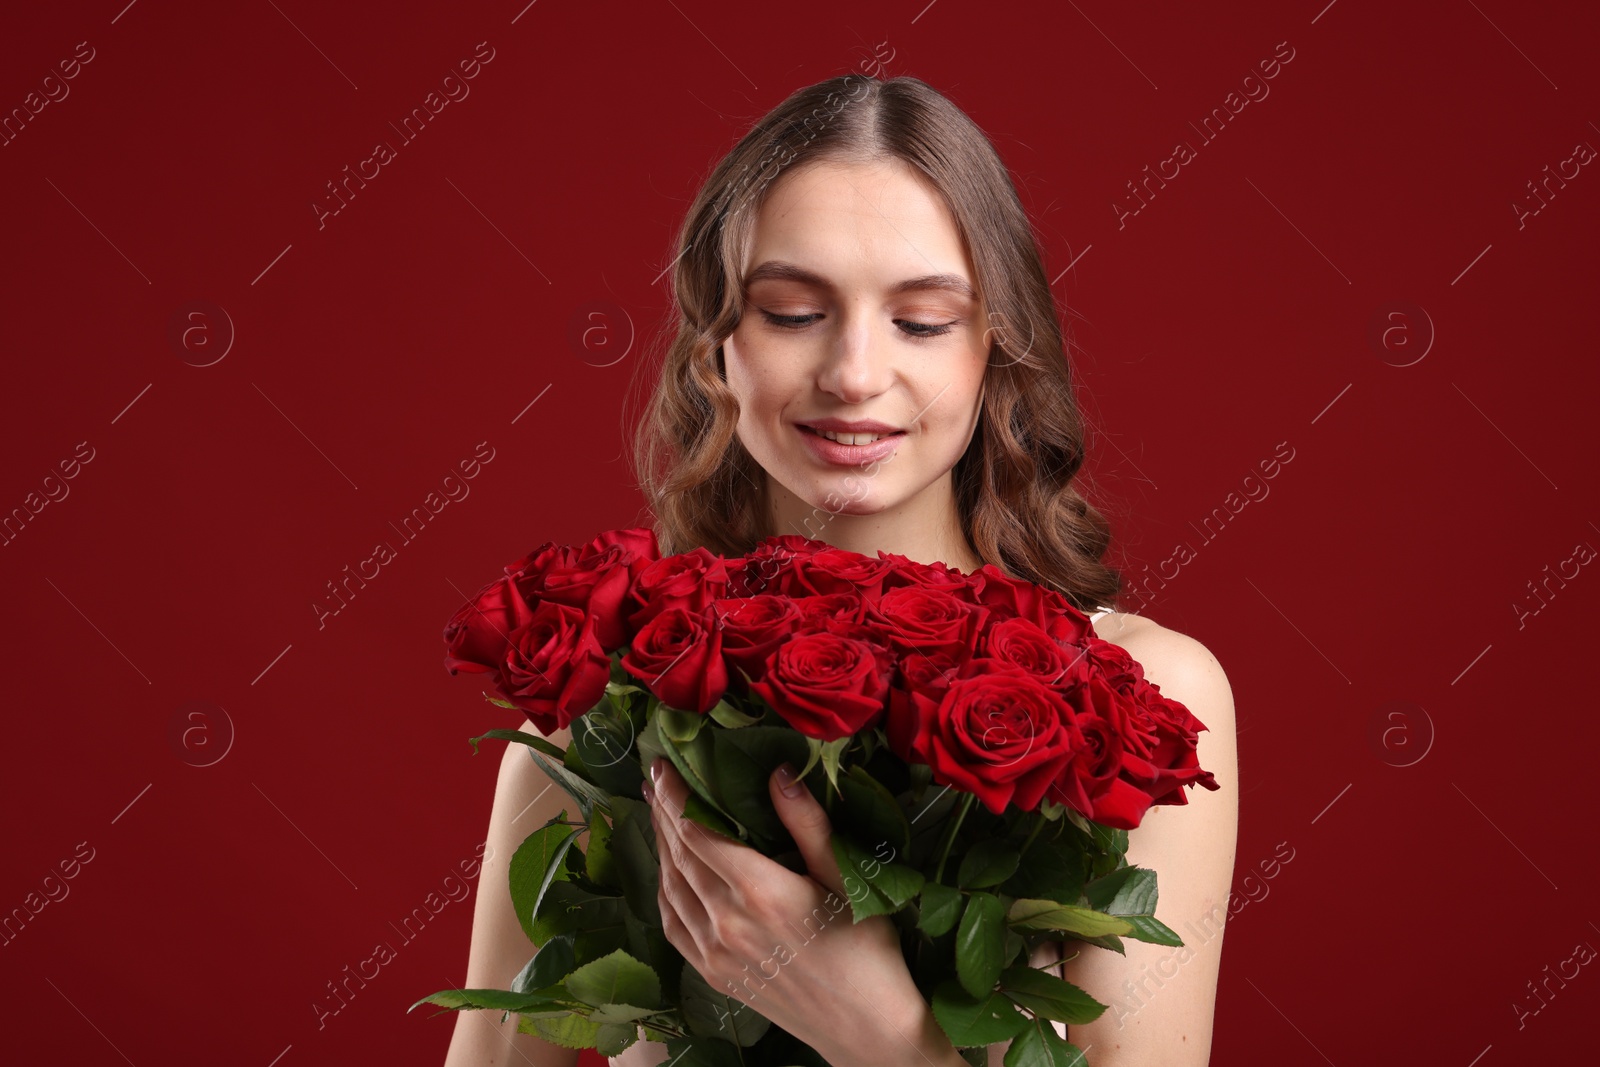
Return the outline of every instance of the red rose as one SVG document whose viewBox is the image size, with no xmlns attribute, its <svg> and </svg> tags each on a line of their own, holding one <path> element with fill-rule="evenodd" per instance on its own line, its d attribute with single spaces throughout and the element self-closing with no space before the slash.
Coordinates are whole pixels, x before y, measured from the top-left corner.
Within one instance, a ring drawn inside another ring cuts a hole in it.
<svg viewBox="0 0 1600 1067">
<path fill-rule="evenodd" d="M 1074 659 L 1079 658 L 1088 643 L 1101 640 L 1094 635 L 1093 625 L 1084 614 L 1069 604 L 1064 603 L 1059 610 L 1047 608 L 1043 629 L 1057 644 L 1069 651 Z"/>
<path fill-rule="evenodd" d="M 870 601 L 881 595 L 883 579 L 891 568 L 890 563 L 847 550 L 829 548 L 814 553 L 795 562 L 791 587 L 793 595 L 850 593 Z"/>
<path fill-rule="evenodd" d="M 929 656 L 914 650 L 901 656 L 898 663 L 901 688 L 908 692 L 918 692 L 928 697 L 935 703 L 942 699 L 944 692 L 955 679 L 961 676 L 959 672 L 968 657 L 961 654 L 953 654 L 948 650 L 939 650 Z"/>
<path fill-rule="evenodd" d="M 993 564 L 985 564 L 971 577 L 977 600 L 1003 617 L 1021 617 L 1043 628 L 1049 611 L 1059 610 L 1060 604 L 1049 601 L 1050 590 L 1033 583 L 1006 575 Z"/>
<path fill-rule="evenodd" d="M 1020 617 L 992 623 L 982 637 L 979 654 L 988 658 L 1013 664 L 1038 678 L 1047 685 L 1062 687 L 1075 683 L 1083 671 L 1083 665 L 1035 623 Z"/>
<path fill-rule="evenodd" d="M 1220 788 L 1212 773 L 1199 767 L 1197 751 L 1198 733 L 1207 728 L 1182 704 L 1160 694 L 1158 687 L 1141 678 L 1132 688 L 1123 722 L 1119 724 L 1128 751 L 1124 759 L 1123 777 L 1148 794 L 1152 804 L 1182 805 L 1189 801 L 1184 786 L 1198 784 L 1211 791 Z"/>
<path fill-rule="evenodd" d="M 613 544 L 597 551 L 587 550 L 575 559 L 552 567 L 543 576 L 541 595 L 543 599 L 577 608 L 593 617 L 597 638 L 608 655 L 629 642 L 632 633 L 624 618 L 625 602 L 632 583 L 633 566 L 640 563 L 637 557 L 631 557 L 624 546 Z"/>
<path fill-rule="evenodd" d="M 800 618 L 795 630 L 802 632 L 832 631 L 840 626 L 851 627 L 862 622 L 865 604 L 861 598 L 851 593 L 838 593 L 818 596 L 805 596 L 791 601 L 795 606 Z"/>
<path fill-rule="evenodd" d="M 795 567 L 798 562 L 830 547 L 826 543 L 794 535 L 781 535 L 764 539 L 736 563 L 730 591 L 735 596 L 751 596 L 760 594 L 789 595 L 803 595 L 805 591 L 795 583 Z"/>
<path fill-rule="evenodd" d="M 769 655 L 798 628 L 801 616 L 795 601 L 786 597 L 763 594 L 744 598 L 726 598 L 715 601 L 712 606 L 721 635 L 721 649 L 727 663 L 736 671 L 742 671 L 744 676 L 759 676 Z"/>
<path fill-rule="evenodd" d="M 636 630 L 664 611 L 674 608 L 681 608 L 691 613 L 700 613 L 714 601 L 725 596 L 728 583 L 727 562 L 702 546 L 689 552 L 667 557 L 650 563 L 639 572 L 627 599 L 633 607 L 628 617 L 629 625 Z"/>
<path fill-rule="evenodd" d="M 526 596 L 529 591 L 536 595 L 544 573 L 555 566 L 571 562 L 577 556 L 577 552 L 569 546 L 560 545 L 548 540 L 545 544 L 503 568 L 506 576 L 519 581 L 519 587 Z"/>
<path fill-rule="evenodd" d="M 761 678 L 752 680 L 749 687 L 801 733 L 827 742 L 875 725 L 881 715 L 894 663 L 888 650 L 868 642 L 825 631 L 794 636 L 771 655 Z"/>
<path fill-rule="evenodd" d="M 1196 751 L 1197 732 L 1205 728 L 1183 705 L 1163 697 L 1153 685 L 1140 679 L 1125 692 L 1114 687 L 1113 677 L 1095 670 L 1067 695 L 1090 746 L 1065 771 L 1049 796 L 1072 807 L 1086 817 L 1110 827 L 1136 829 L 1150 805 L 1188 803 L 1182 786 L 1198 783 L 1209 789 L 1219 788 L 1210 772 L 1199 769 Z"/>
<path fill-rule="evenodd" d="M 727 691 L 728 673 L 721 651 L 722 632 L 708 610 L 693 612 L 681 607 L 670 607 L 654 617 L 638 631 L 629 650 L 620 660 L 621 666 L 640 681 L 666 705 L 675 709 L 705 713 L 719 702 Z"/>
<path fill-rule="evenodd" d="M 1084 743 L 1060 693 L 1018 668 L 974 659 L 965 668 L 973 673 L 952 683 L 938 704 L 915 692 L 892 704 L 886 730 L 890 747 L 906 761 L 930 765 L 935 780 L 976 795 L 985 806 L 998 815 L 1013 801 L 1022 810 L 1032 810 Z"/>
<path fill-rule="evenodd" d="M 657 539 L 653 530 L 648 528 L 631 528 L 603 532 L 585 546 L 585 551 L 597 554 L 612 546 L 620 547 L 630 559 L 637 561 L 639 570 L 649 563 L 661 558 Z"/>
<path fill-rule="evenodd" d="M 536 607 L 529 622 L 513 631 L 499 672 L 500 685 L 510 700 L 519 707 L 542 734 L 549 735 L 567 726 L 573 718 L 588 712 L 601 700 L 610 677 L 610 660 L 595 637 L 592 619 L 576 608 L 547 601 Z"/>
<path fill-rule="evenodd" d="M 445 666 L 453 676 L 459 671 L 474 673 L 496 672 L 502 663 L 512 632 L 529 621 L 533 612 L 516 589 L 511 578 L 503 577 L 489 583 L 455 613 L 443 630 L 447 648 Z"/>
<path fill-rule="evenodd" d="M 890 571 L 884 576 L 883 587 L 885 592 L 895 588 L 914 585 L 945 590 L 962 599 L 970 599 L 970 578 L 941 562 L 926 564 L 912 560 L 905 556 L 878 550 L 878 557 L 890 564 Z"/>
<path fill-rule="evenodd" d="M 988 615 L 987 609 L 965 602 L 948 592 L 924 586 L 907 586 L 886 592 L 875 604 L 868 604 L 866 619 L 879 625 L 898 653 L 917 651 L 928 656 L 942 649 L 953 655 L 963 655 L 975 646 L 977 636 Z"/>
<path fill-rule="evenodd" d="M 1143 682 L 1144 678 L 1142 665 L 1130 657 L 1124 648 L 1119 645 L 1091 636 L 1083 644 L 1085 658 L 1092 670 L 1104 674 L 1113 688 L 1122 693 L 1131 694 L 1135 686 Z"/>
<path fill-rule="evenodd" d="M 1131 698 L 1113 689 L 1104 675 L 1096 672 L 1084 676 L 1066 695 L 1075 723 L 1083 735 L 1084 744 L 1050 788 L 1049 799 L 1069 806 L 1087 818 L 1113 828 L 1131 829 L 1137 826 L 1150 802 L 1150 795 L 1121 777 L 1126 755 L 1123 735 L 1119 728 L 1134 704 Z"/>
</svg>

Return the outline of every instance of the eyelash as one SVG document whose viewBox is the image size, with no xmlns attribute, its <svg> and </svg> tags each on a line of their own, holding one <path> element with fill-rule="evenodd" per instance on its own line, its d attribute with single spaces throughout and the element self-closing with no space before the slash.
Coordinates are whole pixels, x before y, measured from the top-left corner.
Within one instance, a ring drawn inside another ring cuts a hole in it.
<svg viewBox="0 0 1600 1067">
<path fill-rule="evenodd" d="M 914 340 L 927 340 L 949 333 L 952 329 L 960 324 L 960 319 L 946 324 L 936 324 L 918 323 L 907 320 L 895 320 L 906 325 L 922 327 L 922 330 L 905 330 L 902 326 L 902 332 Z M 794 330 L 803 329 L 812 323 L 798 320 L 813 320 L 821 316 L 816 314 L 793 316 L 783 316 L 762 310 L 761 314 L 775 327 Z"/>
</svg>

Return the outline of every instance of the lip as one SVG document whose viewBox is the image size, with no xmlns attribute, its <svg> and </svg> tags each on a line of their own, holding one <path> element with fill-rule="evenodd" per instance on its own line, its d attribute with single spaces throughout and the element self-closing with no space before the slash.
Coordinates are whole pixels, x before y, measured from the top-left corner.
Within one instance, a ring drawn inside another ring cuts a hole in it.
<svg viewBox="0 0 1600 1067">
<path fill-rule="evenodd" d="M 808 424 L 796 424 L 797 431 L 815 455 L 824 462 L 840 466 L 859 466 L 883 459 L 893 454 L 899 447 L 900 438 L 907 435 L 903 432 L 896 432 L 873 443 L 862 445 L 848 445 L 829 440 L 810 430 Z M 853 432 L 892 432 L 887 428 L 880 430 L 857 430 Z M 833 429 L 825 423 L 838 420 L 825 420 L 822 428 Z M 835 432 L 851 432 L 842 430 Z"/>
<path fill-rule="evenodd" d="M 796 424 L 816 430 L 824 430 L 837 433 L 857 433 L 890 434 L 902 432 L 901 428 L 892 426 L 873 420 L 843 420 L 829 417 L 802 421 Z"/>
</svg>

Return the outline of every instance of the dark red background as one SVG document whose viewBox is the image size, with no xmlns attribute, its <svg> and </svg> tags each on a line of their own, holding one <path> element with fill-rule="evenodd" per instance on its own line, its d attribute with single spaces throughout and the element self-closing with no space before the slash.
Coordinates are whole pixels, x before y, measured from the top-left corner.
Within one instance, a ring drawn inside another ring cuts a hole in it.
<svg viewBox="0 0 1600 1067">
<path fill-rule="evenodd" d="M 392 931 L 484 838 L 499 744 L 473 757 L 467 736 L 518 723 L 441 667 L 441 624 L 466 596 L 527 548 L 642 520 L 624 451 L 622 392 L 667 312 L 673 234 L 699 180 L 747 126 L 797 86 L 876 63 L 944 90 L 992 136 L 1037 223 L 1093 423 L 1092 492 L 1117 525 L 1117 559 L 1139 578 L 1187 541 L 1197 553 L 1142 611 L 1208 645 L 1230 674 L 1239 713 L 1242 806 L 1236 886 L 1284 841 L 1296 855 L 1228 924 L 1214 1063 L 1499 1065 L 1543 1062 L 1580 1049 L 1600 991 L 1590 965 L 1519 1027 L 1513 1003 L 1582 941 L 1600 947 L 1589 803 L 1597 732 L 1588 675 L 1600 578 L 1586 566 L 1520 625 L 1514 604 L 1581 544 L 1600 546 L 1594 430 L 1599 175 L 1588 165 L 1520 228 L 1512 204 L 1581 142 L 1600 146 L 1592 6 L 1233 4 L 1227 6 L 739 4 L 389 4 L 356 13 L 288 0 L 231 7 L 110 2 L 12 14 L 0 39 L 0 107 L 9 113 L 86 40 L 95 57 L 0 153 L 6 211 L 1 509 L 9 514 L 86 440 L 94 457 L 0 552 L 7 630 L 5 914 L 87 841 L 95 857 L 3 948 L 6 1061 L 69 1064 L 442 1062 L 453 1020 L 404 1007 L 464 977 L 472 900 L 451 903 L 409 943 Z M 311 203 L 484 40 L 495 58 L 321 230 Z M 390 530 L 483 441 L 496 458 L 408 545 Z M 1210 145 L 1189 130 L 1286 40 L 1295 57 Z M 1199 155 L 1120 230 L 1111 204 L 1182 137 Z M 384 539 L 399 556 L 320 629 L 312 604 Z M 320 1029 L 313 1003 L 385 939 L 399 956 Z M 1283 441 L 1295 456 L 1212 540 L 1196 530 Z M 224 359 L 215 310 L 184 349 L 168 331 L 191 300 L 223 308 L 237 334 Z M 1396 301 L 1412 305 L 1385 347 L 1370 340 L 1373 320 Z M 183 721 L 192 700 L 223 709 Z"/>
</svg>

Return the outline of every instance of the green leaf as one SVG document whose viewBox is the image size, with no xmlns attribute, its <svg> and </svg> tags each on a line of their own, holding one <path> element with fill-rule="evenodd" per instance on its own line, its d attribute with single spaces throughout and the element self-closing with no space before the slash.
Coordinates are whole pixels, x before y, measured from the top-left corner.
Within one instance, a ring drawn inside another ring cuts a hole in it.
<svg viewBox="0 0 1600 1067">
<path fill-rule="evenodd" d="M 564 750 L 542 737 L 524 732 L 510 729 L 492 729 L 477 737 L 469 738 L 469 743 L 473 744 L 474 753 L 478 752 L 478 743 L 485 739 L 494 739 L 511 741 L 523 744 L 558 760 L 564 758 Z"/>
<path fill-rule="evenodd" d="M 594 1048 L 599 1055 L 609 1057 L 619 1055 L 636 1041 L 638 1036 L 637 1027 L 630 1023 L 607 1023 L 599 1026 L 595 1038 Z"/>
<path fill-rule="evenodd" d="M 1085 878 L 1086 860 L 1082 842 L 1073 832 L 1055 838 L 1059 826 L 1045 828 L 1023 856 L 1016 872 L 1001 885 L 1001 891 L 1015 897 L 1049 899 L 1068 904 L 1076 904 L 1082 894 Z"/>
<path fill-rule="evenodd" d="M 532 1034 L 546 1041 L 563 1047 L 576 1049 L 595 1048 L 601 1025 L 582 1015 L 570 1014 L 562 1017 L 550 1018 L 522 1016 L 518 1023 L 519 1032 Z"/>
<path fill-rule="evenodd" d="M 999 976 L 1000 989 L 1014 1003 L 1036 1015 L 1074 1025 L 1083 1025 L 1096 1020 L 1107 1008 L 1077 986 L 1043 970 L 1027 966 L 1007 967 Z"/>
<path fill-rule="evenodd" d="M 1087 1062 L 1082 1051 L 1062 1037 L 1047 1020 L 1036 1018 L 1029 1021 L 1026 1027 L 1008 1048 L 1003 1058 L 1004 1067 L 1087 1067 Z"/>
<path fill-rule="evenodd" d="M 560 786 L 577 802 L 582 820 L 587 820 L 593 809 L 597 807 L 604 811 L 609 811 L 609 797 L 607 793 L 571 770 L 561 762 L 553 762 L 531 748 L 528 753 L 538 767 L 556 784 Z"/>
<path fill-rule="evenodd" d="M 683 817 L 695 822 L 706 828 L 733 840 L 744 843 L 737 826 L 724 817 L 721 811 L 705 801 L 697 794 L 691 793 L 686 796 Z"/>
<path fill-rule="evenodd" d="M 564 983 L 569 993 L 579 1001 L 597 1007 L 623 1005 L 655 1011 L 661 1007 L 659 978 L 649 966 L 619 949 L 568 974 Z"/>
<path fill-rule="evenodd" d="M 925 884 L 925 877 L 918 871 L 906 865 L 885 861 L 880 855 L 868 852 L 849 837 L 836 832 L 829 836 L 847 893 L 853 892 L 852 883 L 859 884 L 863 882 L 883 898 L 896 910 L 912 900 Z"/>
<path fill-rule="evenodd" d="M 963 894 L 956 888 L 930 881 L 925 883 L 922 892 L 918 928 L 933 937 L 941 936 L 953 928 L 961 915 L 964 904 Z"/>
<path fill-rule="evenodd" d="M 889 860 L 909 852 L 911 831 L 904 810 L 894 795 L 862 766 L 856 765 L 849 768 L 837 785 L 845 808 L 845 816 L 853 836 L 858 840 L 874 842 L 874 853 L 880 854 L 879 842 L 891 849 Z"/>
<path fill-rule="evenodd" d="M 741 839 L 746 835 L 742 825 L 721 802 L 715 791 L 715 761 L 711 731 L 698 731 L 691 741 L 681 743 L 672 739 L 668 733 L 663 717 L 659 714 L 653 721 L 661 747 L 690 788 L 691 793 L 713 809 L 733 827 L 732 837 Z M 719 832 L 726 832 L 720 827 L 696 818 Z M 661 713 L 673 710 L 662 705 Z M 690 813 L 690 805 L 686 803 L 685 811 Z"/>
<path fill-rule="evenodd" d="M 644 803 L 614 796 L 613 805 L 614 824 L 610 852 L 616 875 L 629 910 L 644 921 L 658 927 L 661 923 L 658 896 L 660 870 L 649 807 Z"/>
<path fill-rule="evenodd" d="M 961 985 L 967 993 L 976 998 L 987 996 L 994 986 L 1004 965 L 1005 909 L 999 898 L 991 893 L 979 891 L 970 894 L 957 932 L 956 951 L 957 975 Z"/>
<path fill-rule="evenodd" d="M 1022 1031 L 1028 1024 L 1027 1018 L 1004 996 L 997 991 L 980 998 L 970 996 L 957 979 L 947 979 L 935 988 L 931 1006 L 935 1018 L 954 1046 L 961 1047 L 989 1045 L 1010 1039 Z"/>
<path fill-rule="evenodd" d="M 1086 945 L 1101 947 L 1125 956 L 1126 952 L 1120 937 L 1113 935 L 1105 935 L 1098 937 L 1080 936 L 1075 939 Z"/>
<path fill-rule="evenodd" d="M 755 727 L 747 727 L 742 730 L 721 729 L 712 731 L 716 781 L 715 787 L 723 803 L 729 810 L 738 811 L 755 844 L 765 853 L 776 851 L 780 843 L 787 843 L 789 836 L 773 806 L 768 783 L 769 769 L 765 769 L 735 739 Z"/>
<path fill-rule="evenodd" d="M 573 843 L 577 831 L 574 827 L 559 823 L 552 823 L 530 834 L 512 857 L 509 868 L 510 893 L 515 911 L 524 931 L 535 944 L 533 918 L 551 882 L 566 875 L 561 866 L 566 853 Z M 556 818 L 565 819 L 566 813 L 564 809 Z"/>
<path fill-rule="evenodd" d="M 647 1017 L 658 1014 L 658 1009 L 637 1007 L 629 1005 L 615 1004 L 594 1006 L 588 1016 L 595 1022 L 603 1024 L 634 1024 Z"/>
<path fill-rule="evenodd" d="M 666 1042 L 668 1059 L 663 1062 L 673 1067 L 743 1067 L 744 1061 L 738 1047 L 730 1042 L 713 1037 L 694 1036 L 689 1038 L 669 1038 Z"/>
<path fill-rule="evenodd" d="M 556 934 L 573 933 L 575 959 L 580 963 L 590 962 L 626 944 L 624 916 L 628 907 L 621 896 L 597 895 L 564 881 L 555 881 L 550 886 L 534 918 L 534 943 L 541 945 Z"/>
<path fill-rule="evenodd" d="M 1010 925 L 1031 929 L 1054 929 L 1085 937 L 1096 937 L 1108 934 L 1123 935 L 1130 933 L 1133 928 L 1126 920 L 1090 909 L 1049 900 L 1021 898 L 1013 902 L 1007 916 Z"/>
<path fill-rule="evenodd" d="M 736 729 L 750 726 L 759 723 L 762 717 L 758 715 L 750 715 L 740 710 L 724 699 L 712 708 L 708 713 L 719 724 L 730 729 Z"/>
<path fill-rule="evenodd" d="M 564 934 L 551 937 L 529 961 L 512 982 L 511 992 L 530 994 L 560 984 L 575 967 L 575 960 L 572 935 Z"/>
<path fill-rule="evenodd" d="M 1141 941 L 1168 946 L 1183 946 L 1183 941 L 1174 931 L 1152 915 L 1127 915 L 1122 917 L 1134 928 L 1128 936 Z"/>
<path fill-rule="evenodd" d="M 1128 843 L 1128 831 L 1121 829 L 1113 829 L 1091 821 L 1088 825 L 1093 843 L 1102 854 L 1095 857 L 1091 866 L 1092 877 L 1100 877 L 1116 870 L 1124 864 Z"/>
<path fill-rule="evenodd" d="M 799 778 L 803 779 L 810 773 L 811 769 L 821 761 L 823 742 L 815 738 L 806 737 L 809 753 L 808 758 L 798 774 Z"/>
<path fill-rule="evenodd" d="M 891 914 L 899 908 L 862 876 L 852 873 L 860 857 L 866 855 L 854 843 L 836 832 L 830 835 L 830 843 L 852 911 L 852 922 L 857 923 L 870 916 Z"/>
<path fill-rule="evenodd" d="M 585 854 L 585 872 L 588 877 L 607 888 L 620 889 L 621 885 L 617 878 L 610 847 L 613 830 L 612 826 L 598 810 L 593 810 L 588 821 L 589 838 Z M 612 818 L 616 817 L 614 798 Z"/>
<path fill-rule="evenodd" d="M 962 888 L 971 889 L 995 886 L 1003 882 L 1017 870 L 1020 859 L 1020 847 L 1018 843 L 1005 838 L 990 838 L 976 842 L 962 858 L 957 877 L 957 884 Z"/>
<path fill-rule="evenodd" d="M 496 989 L 450 989 L 437 992 L 412 1004 L 407 1012 L 425 1003 L 435 1004 L 451 1010 L 489 1008 L 515 1012 L 542 1010 L 570 1010 L 567 1003 L 551 997 L 534 994 L 517 993 Z"/>
<path fill-rule="evenodd" d="M 1098 909 L 1125 919 L 1133 927 L 1128 935 L 1136 939 L 1162 945 L 1179 946 L 1183 943 L 1176 933 L 1153 916 L 1158 897 L 1157 874 L 1153 870 L 1132 866 L 1119 869 L 1092 882 L 1086 888 L 1085 893 L 1091 904 Z"/>
<path fill-rule="evenodd" d="M 1089 882 L 1084 889 L 1084 894 L 1092 908 L 1112 914 L 1153 914 L 1157 893 L 1155 871 L 1129 865 Z"/>
<path fill-rule="evenodd" d="M 571 721 L 572 750 L 581 758 L 585 775 L 607 792 L 642 799 L 643 769 L 639 763 L 633 722 L 626 712 L 605 705 Z"/>
<path fill-rule="evenodd" d="M 853 735 L 848 735 L 839 738 L 821 743 L 821 761 L 828 778 L 836 790 L 839 788 L 838 779 L 843 752 L 854 739 Z"/>
<path fill-rule="evenodd" d="M 768 782 L 772 773 L 780 764 L 787 762 L 797 767 L 803 762 L 808 750 L 805 737 L 789 727 L 753 725 L 736 729 L 711 730 L 715 780 L 712 784 L 724 812 L 738 812 L 751 838 L 750 843 L 765 854 L 772 855 L 792 847 L 791 837 L 774 810 Z"/>
<path fill-rule="evenodd" d="M 672 741 L 683 744 L 693 741 L 705 723 L 705 717 L 695 712 L 676 709 L 662 704 L 658 709 L 656 719 L 663 736 Z"/>
<path fill-rule="evenodd" d="M 729 731 L 717 731 L 716 744 L 730 744 L 738 748 L 758 764 L 768 776 L 781 763 L 788 762 L 799 768 L 811 751 L 807 738 L 788 726 L 753 726 Z"/>
<path fill-rule="evenodd" d="M 679 1007 L 691 1032 L 705 1037 L 718 1037 L 741 1047 L 750 1047 L 770 1029 L 770 1022 L 753 1008 L 722 991 L 713 988 L 692 965 L 685 962 L 680 979 Z M 758 976 L 753 984 L 754 990 L 758 992 L 762 981 Z"/>
</svg>

